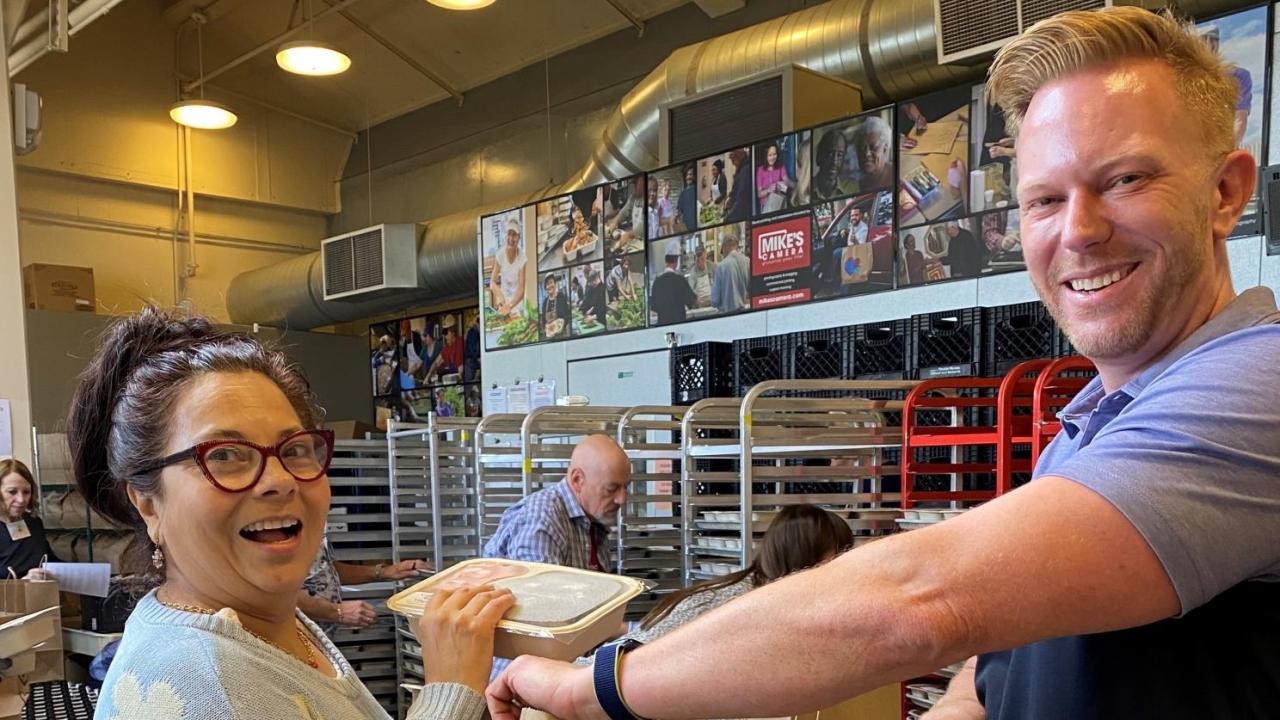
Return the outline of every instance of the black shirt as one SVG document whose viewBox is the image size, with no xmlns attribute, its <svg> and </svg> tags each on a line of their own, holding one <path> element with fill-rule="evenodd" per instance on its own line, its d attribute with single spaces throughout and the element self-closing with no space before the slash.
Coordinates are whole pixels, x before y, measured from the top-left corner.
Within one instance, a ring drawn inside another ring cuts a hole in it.
<svg viewBox="0 0 1280 720">
<path fill-rule="evenodd" d="M 1280 582 L 1245 581 L 1183 616 L 1128 630 L 1044 641 L 1010 651 L 980 656 L 975 687 L 990 720 L 1260 720 L 1280 717 Z"/>
<path fill-rule="evenodd" d="M 750 218 L 753 205 L 752 178 L 752 168 L 745 160 L 742 165 L 738 167 L 735 173 L 734 186 L 726 209 L 725 222 L 740 222 Z"/>
<path fill-rule="evenodd" d="M 665 270 L 653 282 L 650 298 L 650 307 L 657 315 L 659 325 L 686 321 L 686 310 L 697 305 L 697 297 L 685 278 L 673 271 Z"/>
<path fill-rule="evenodd" d="M 0 530 L 0 570 L 7 578 L 10 568 L 16 578 L 21 579 L 31 570 L 40 566 L 42 560 L 46 558 L 50 561 L 55 561 L 56 559 L 49 547 L 44 526 L 40 519 L 28 513 L 23 516 L 31 536 L 14 541 L 7 530 Z"/>
<path fill-rule="evenodd" d="M 971 277 L 977 277 L 985 264 L 984 249 L 978 242 L 974 235 L 967 230 L 960 228 L 956 236 L 951 238 L 948 247 L 948 252 L 944 262 L 951 267 L 951 274 L 952 278 Z"/>
<path fill-rule="evenodd" d="M 596 321 L 602 325 L 606 323 L 607 315 L 607 304 L 604 283 L 598 283 L 594 285 L 589 284 L 584 292 L 581 304 L 582 314 L 594 313 Z"/>
<path fill-rule="evenodd" d="M 556 318 L 564 321 L 563 329 L 555 337 L 567 336 L 572 319 L 569 302 L 564 292 L 558 292 L 554 300 L 548 296 L 543 303 L 541 323 L 543 335 L 547 334 L 547 324 Z"/>
</svg>

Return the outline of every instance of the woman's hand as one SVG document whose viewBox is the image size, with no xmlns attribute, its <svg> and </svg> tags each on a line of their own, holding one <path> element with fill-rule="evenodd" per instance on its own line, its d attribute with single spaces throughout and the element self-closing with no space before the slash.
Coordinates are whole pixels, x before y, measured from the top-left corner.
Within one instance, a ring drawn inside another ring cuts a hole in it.
<svg viewBox="0 0 1280 720">
<path fill-rule="evenodd" d="M 398 580 L 413 577 L 417 577 L 423 572 L 429 572 L 434 570 L 434 566 L 430 562 L 423 560 L 406 560 L 398 563 L 383 566 L 381 573 L 382 579 Z"/>
<path fill-rule="evenodd" d="M 417 624 L 417 633 L 424 660 L 424 678 L 427 683 L 456 683 L 468 686 L 484 694 L 492 668 L 495 626 L 515 603 L 515 596 L 508 590 L 486 586 L 441 590 L 434 593 Z"/>
<path fill-rule="evenodd" d="M 342 626 L 358 628 L 365 628 L 370 627 L 376 622 L 377 616 L 376 609 L 368 603 L 358 600 L 349 600 L 337 604 L 338 610 L 336 622 Z"/>
<path fill-rule="evenodd" d="M 607 716 L 596 701 L 592 677 L 593 669 L 526 655 L 518 658 L 495 680 L 486 693 L 492 720 L 518 720 L 520 709 L 526 707 L 537 709 L 564 720 L 607 720 Z"/>
<path fill-rule="evenodd" d="M 23 580 L 43 581 L 47 581 L 55 579 L 43 568 L 33 568 L 24 576 Z"/>
</svg>

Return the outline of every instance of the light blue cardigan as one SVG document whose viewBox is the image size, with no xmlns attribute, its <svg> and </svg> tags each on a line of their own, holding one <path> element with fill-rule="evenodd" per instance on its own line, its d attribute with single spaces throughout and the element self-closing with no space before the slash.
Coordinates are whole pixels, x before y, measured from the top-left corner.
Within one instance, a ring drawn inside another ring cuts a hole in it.
<svg viewBox="0 0 1280 720">
<path fill-rule="evenodd" d="M 299 611 L 298 616 L 320 643 L 339 676 L 327 678 L 298 659 L 255 638 L 242 627 L 232 611 L 226 609 L 214 616 L 169 609 L 157 602 L 154 591 L 141 600 L 126 625 L 122 642 L 105 678 L 95 714 L 96 720 L 386 720 L 390 718 L 357 677 L 347 661 L 323 633 Z M 481 720 L 486 706 L 483 697 L 470 688 L 456 684 L 429 684 L 409 711 L 408 720 Z"/>
</svg>

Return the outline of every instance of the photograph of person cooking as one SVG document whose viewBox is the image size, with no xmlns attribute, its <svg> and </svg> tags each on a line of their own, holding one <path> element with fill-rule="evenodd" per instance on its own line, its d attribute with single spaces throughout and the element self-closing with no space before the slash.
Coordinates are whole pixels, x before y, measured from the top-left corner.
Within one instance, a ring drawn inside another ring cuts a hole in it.
<svg viewBox="0 0 1280 720">
<path fill-rule="evenodd" d="M 644 242 L 658 222 L 658 196 L 656 186 L 650 191 L 646 189 L 646 176 L 642 174 L 604 185 L 602 189 L 602 228 L 609 256 L 643 251 Z"/>
<path fill-rule="evenodd" d="M 600 261 L 604 256 L 604 243 L 599 241 L 601 230 L 601 188 L 593 188 L 539 202 L 536 206 L 537 240 L 538 244 L 538 272 L 545 272 L 558 269 L 577 262 Z"/>
<path fill-rule="evenodd" d="M 751 304 L 750 280 L 751 276 L 750 260 L 740 238 L 749 237 L 745 223 L 737 223 L 651 243 L 649 260 L 651 283 L 649 295 L 650 323 L 662 325 L 749 309 Z"/>
<path fill-rule="evenodd" d="M 526 227 L 531 233 L 535 222 L 532 207 L 482 217 L 481 222 L 485 288 L 482 294 L 486 348 L 492 349 L 533 343 L 539 341 L 536 268 L 536 263 L 530 263 L 528 253 L 537 254 L 532 244 L 527 246 Z"/>
</svg>

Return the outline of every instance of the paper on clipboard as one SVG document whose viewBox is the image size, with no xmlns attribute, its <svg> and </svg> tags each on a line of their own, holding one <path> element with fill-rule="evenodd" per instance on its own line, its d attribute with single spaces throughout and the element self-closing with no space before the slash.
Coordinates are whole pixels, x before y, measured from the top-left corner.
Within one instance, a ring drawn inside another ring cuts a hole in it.
<svg viewBox="0 0 1280 720">
<path fill-rule="evenodd" d="M 930 123 L 923 134 L 912 133 L 909 137 L 917 142 L 916 146 L 904 151 L 908 154 L 916 155 L 939 154 L 950 154 L 964 124 L 958 121 Z"/>
<path fill-rule="evenodd" d="M 45 563 L 43 568 L 58 584 L 61 591 L 104 598 L 109 594 L 111 567 L 108 563 L 55 563 Z"/>
</svg>

